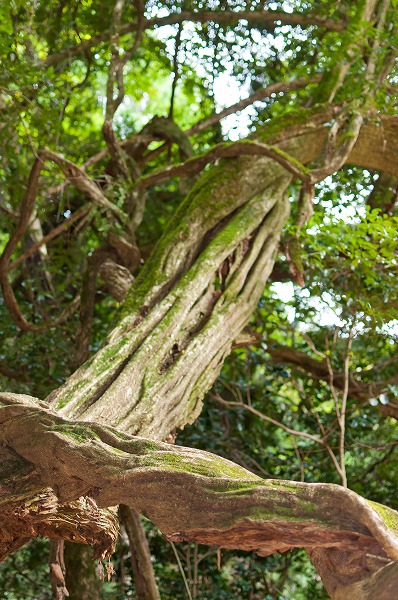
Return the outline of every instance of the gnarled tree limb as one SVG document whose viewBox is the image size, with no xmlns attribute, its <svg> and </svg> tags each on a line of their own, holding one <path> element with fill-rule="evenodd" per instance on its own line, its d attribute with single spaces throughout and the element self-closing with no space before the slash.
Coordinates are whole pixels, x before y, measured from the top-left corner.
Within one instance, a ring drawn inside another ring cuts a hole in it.
<svg viewBox="0 0 398 600">
<path fill-rule="evenodd" d="M 18 509 L 30 492 L 36 495 L 52 488 L 59 502 L 74 502 L 80 497 L 93 498 L 95 505 L 105 507 L 120 503 L 129 504 L 156 523 L 166 536 L 175 541 L 187 540 L 211 545 L 255 551 L 263 555 L 298 547 L 345 553 L 347 559 L 359 565 L 356 574 L 367 565 L 368 574 L 377 571 L 381 559 L 398 560 L 398 529 L 394 523 L 398 515 L 390 509 L 367 501 L 351 491 L 332 484 L 310 484 L 262 479 L 229 461 L 199 450 L 180 447 L 121 434 L 117 430 L 94 423 L 70 421 L 49 410 L 43 402 L 31 397 L 5 393 L 0 395 L 1 444 L 15 456 L 13 471 L 25 475 L 18 480 L 2 478 L 1 501 L 3 518 L 7 514 L 5 527 L 8 532 L 19 518 Z M 40 529 L 32 530 L 30 516 L 25 514 L 19 530 L 22 543 Z M 51 526 L 46 515 L 36 510 L 36 520 L 47 519 L 47 535 L 51 536 Z M 370 555 L 378 558 L 376 569 L 367 560 Z M 29 513 L 25 502 L 24 510 Z"/>
</svg>

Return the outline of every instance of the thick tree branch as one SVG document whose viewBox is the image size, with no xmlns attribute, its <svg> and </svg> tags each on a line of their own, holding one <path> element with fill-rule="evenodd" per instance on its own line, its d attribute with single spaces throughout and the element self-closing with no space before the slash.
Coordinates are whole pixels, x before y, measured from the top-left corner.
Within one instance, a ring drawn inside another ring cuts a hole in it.
<svg viewBox="0 0 398 600">
<path fill-rule="evenodd" d="M 110 506 L 120 503 L 129 504 L 156 523 L 170 539 L 195 541 L 201 543 L 256 551 L 264 555 L 294 547 L 315 548 L 334 548 L 349 553 L 371 554 L 398 560 L 398 536 L 391 524 L 396 517 L 394 511 L 368 502 L 351 491 L 332 484 L 309 484 L 262 479 L 229 461 L 203 451 L 180 447 L 121 434 L 117 430 L 91 423 L 69 421 L 47 409 L 38 399 L 12 394 L 0 394 L 1 443 L 38 472 L 44 489 L 51 485 L 60 501 L 74 501 L 80 496 L 93 496 L 99 506 Z M 15 495 L 6 484 L 2 492 L 3 502 L 11 503 Z M 21 537 L 26 537 L 27 532 L 21 531 Z"/>
</svg>

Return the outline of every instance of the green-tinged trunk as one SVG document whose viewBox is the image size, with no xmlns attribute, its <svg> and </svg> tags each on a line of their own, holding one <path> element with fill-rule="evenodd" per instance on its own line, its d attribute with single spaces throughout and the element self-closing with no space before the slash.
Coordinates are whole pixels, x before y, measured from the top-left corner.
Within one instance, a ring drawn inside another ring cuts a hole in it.
<svg viewBox="0 0 398 600">
<path fill-rule="evenodd" d="M 200 413 L 203 397 L 216 378 L 235 338 L 248 321 L 261 295 L 274 263 L 281 233 L 289 213 L 286 191 L 292 176 L 279 164 L 269 158 L 252 156 L 224 160 L 201 177 L 177 211 L 139 276 L 128 293 L 117 325 L 111 333 L 105 346 L 79 369 L 62 387 L 52 393 L 48 399 L 61 415 L 115 425 L 119 430 L 164 440 L 174 428 L 181 428 L 195 420 Z M 306 164 L 316 160 L 322 149 L 327 131 L 325 124 L 334 115 L 331 109 L 324 112 L 304 111 L 282 118 L 280 122 L 259 131 L 256 136 L 261 142 L 274 143 L 296 161 Z M 372 124 L 364 126 L 349 159 L 351 163 L 396 173 L 396 123 L 386 118 L 382 128 Z"/>
<path fill-rule="evenodd" d="M 67 542 L 65 546 L 66 587 L 69 593 L 69 600 L 100 600 L 100 582 L 92 550 L 89 546 L 80 544 L 74 544 Z"/>
</svg>

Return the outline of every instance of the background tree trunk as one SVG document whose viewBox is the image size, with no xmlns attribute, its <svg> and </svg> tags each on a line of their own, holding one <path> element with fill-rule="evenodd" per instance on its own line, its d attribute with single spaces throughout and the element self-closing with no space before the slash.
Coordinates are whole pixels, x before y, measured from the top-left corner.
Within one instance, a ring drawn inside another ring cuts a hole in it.
<svg viewBox="0 0 398 600">
<path fill-rule="evenodd" d="M 69 593 L 69 600 L 100 600 L 100 581 L 97 570 L 97 561 L 94 560 L 92 548 L 86 545 L 66 542 L 65 547 L 66 586 Z"/>
<path fill-rule="evenodd" d="M 131 564 L 134 575 L 134 581 L 138 600 L 160 600 L 160 597 L 156 581 L 148 543 L 140 518 L 139 514 L 128 506 L 122 504 L 119 509 L 121 518 L 128 536 L 131 555 Z"/>
</svg>

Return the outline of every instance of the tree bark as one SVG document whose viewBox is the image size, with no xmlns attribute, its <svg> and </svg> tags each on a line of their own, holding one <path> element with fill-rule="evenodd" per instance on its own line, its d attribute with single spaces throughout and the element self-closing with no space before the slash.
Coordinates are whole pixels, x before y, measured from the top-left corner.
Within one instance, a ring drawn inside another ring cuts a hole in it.
<svg viewBox="0 0 398 600">
<path fill-rule="evenodd" d="M 171 431 L 195 420 L 200 413 L 203 396 L 215 380 L 236 336 L 246 324 L 261 295 L 278 250 L 280 234 L 290 212 L 286 191 L 293 176 L 271 158 L 251 156 L 225 160 L 201 177 L 182 204 L 126 298 L 118 323 L 104 347 L 47 399 L 59 414 L 50 411 L 47 404 L 24 397 L 2 396 L 4 454 L 7 460 L 2 471 L 6 478 L 3 514 L 12 515 L 5 526 L 3 556 L 40 532 L 55 538 L 54 522 L 60 519 L 63 539 L 73 539 L 79 528 L 65 525 L 60 515 L 70 501 L 91 505 L 91 525 L 76 537 L 97 547 L 97 553 L 105 557 L 112 549 L 112 522 L 99 508 L 125 502 L 152 519 L 169 537 L 269 553 L 295 547 L 337 547 L 346 552 L 398 558 L 395 538 L 376 511 L 350 492 L 334 486 L 273 482 L 263 482 L 232 464 L 206 454 L 129 437 L 124 432 L 142 435 L 153 440 L 164 440 Z M 319 158 L 327 133 L 327 125 L 338 109 L 331 108 L 323 112 L 300 111 L 258 131 L 256 140 L 276 145 L 298 163 L 308 164 Z M 398 175 L 398 119 L 387 117 L 362 127 L 361 133 L 348 159 L 349 163 Z M 10 484 L 6 473 L 24 474 L 22 482 Z M 43 502 L 51 504 L 51 524 L 43 516 Z M 23 506 L 24 519 L 17 516 Z M 112 431 L 103 424 L 118 427 Z M 64 418 L 81 419 L 76 423 Z"/>
<path fill-rule="evenodd" d="M 57 511 L 50 514 L 47 506 L 36 507 L 30 498 L 56 490 L 59 502 L 72 502 L 85 497 L 95 498 L 96 505 L 104 507 L 122 503 L 130 505 L 153 521 L 169 539 L 255 551 L 261 556 L 301 546 L 310 552 L 326 583 L 340 564 L 331 597 L 341 598 L 342 589 L 361 582 L 365 591 L 367 581 L 380 571 L 380 564 L 398 560 L 398 513 L 388 508 L 365 500 L 350 490 L 331 484 L 309 484 L 276 480 L 264 480 L 229 461 L 206 452 L 131 436 L 109 427 L 66 419 L 46 408 L 36 399 L 14 394 L 1 394 L 0 422 L 1 426 L 0 445 L 15 456 L 12 481 L 3 478 L 1 499 L 7 510 L 1 511 L 3 540 L 11 533 L 23 540 L 39 533 L 71 539 L 71 530 L 60 531 Z M 397 575 L 395 569 L 387 569 L 385 576 L 375 577 L 387 590 Z M 363 600 L 370 600 L 373 596 L 364 591 Z M 109 548 L 104 548 L 101 556 L 109 554 Z M 78 520 L 74 526 L 80 531 Z"/>
<path fill-rule="evenodd" d="M 89 546 L 81 544 L 74 544 L 67 542 L 65 545 L 66 586 L 69 594 L 69 600 L 100 600 L 100 580 L 96 568 L 96 562 L 94 561 L 93 550 Z M 78 572 L 78 577 L 75 576 Z"/>
</svg>

